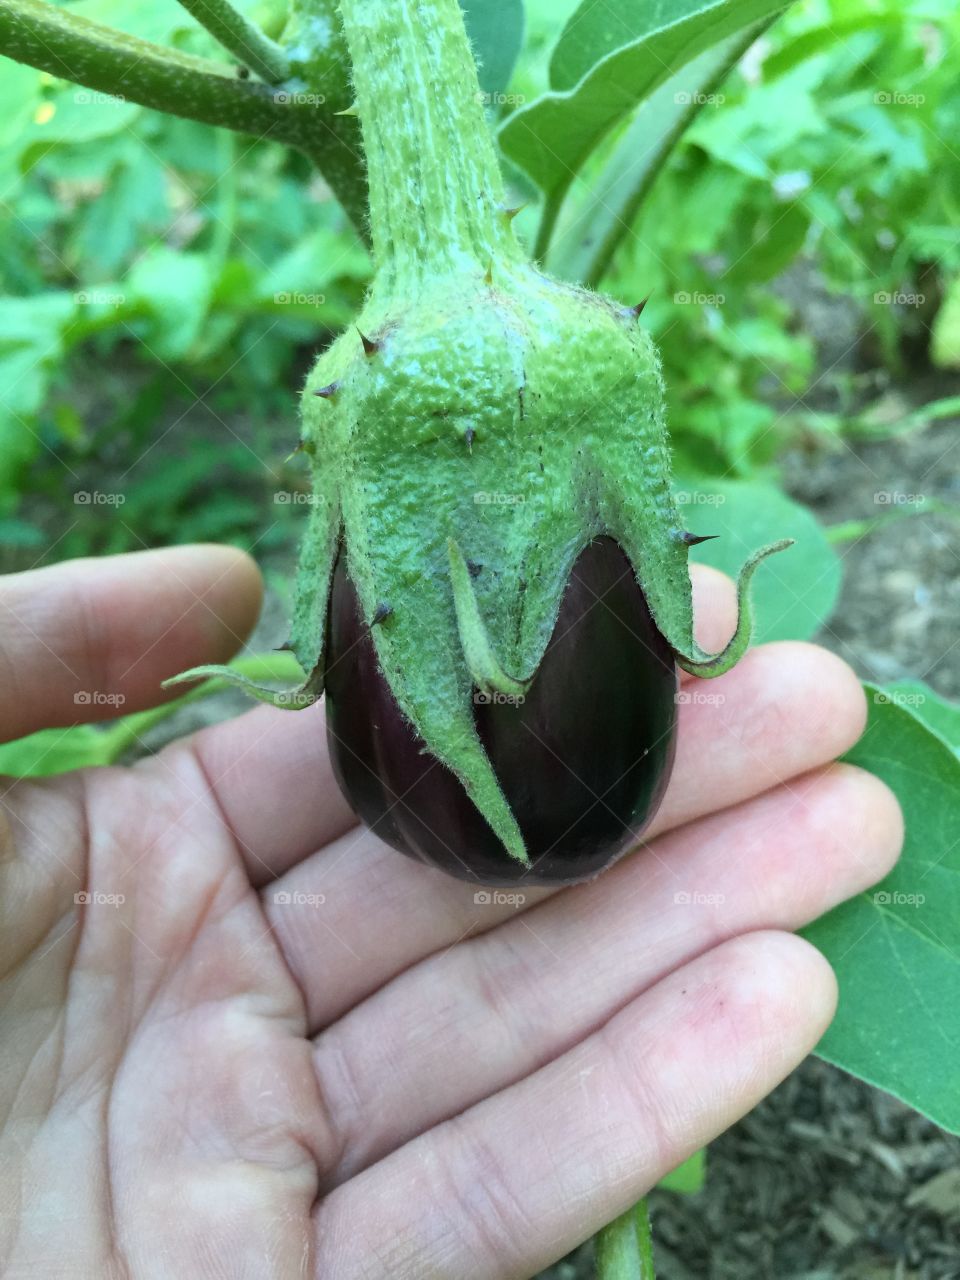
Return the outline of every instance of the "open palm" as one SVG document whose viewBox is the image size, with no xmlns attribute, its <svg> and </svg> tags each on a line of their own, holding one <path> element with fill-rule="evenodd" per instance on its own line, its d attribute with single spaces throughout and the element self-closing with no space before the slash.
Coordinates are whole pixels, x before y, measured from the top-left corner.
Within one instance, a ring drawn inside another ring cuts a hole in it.
<svg viewBox="0 0 960 1280">
<path fill-rule="evenodd" d="M 756 649 L 727 677 L 685 685 L 677 766 L 665 803 L 643 848 L 591 884 L 561 891 L 530 890 L 519 905 L 403 859 L 355 824 L 330 775 L 321 708 L 294 714 L 261 707 L 131 766 L 5 784 L 0 824 L 0 1269 L 6 1277 L 306 1277 L 527 1278 L 618 1214 L 672 1167 L 747 1111 L 810 1050 L 834 1011 L 834 979 L 822 957 L 789 932 L 882 877 L 900 849 L 897 803 L 874 777 L 829 761 L 858 737 L 864 700 L 850 670 L 815 647 L 785 643 Z M 259 580 L 249 560 L 225 548 L 197 547 L 53 567 L 0 583 L 0 730 L 7 739 L 102 709 L 105 694 L 129 711 L 155 702 L 160 680 L 189 665 L 228 658 L 259 609 Z M 730 626 L 731 588 L 719 575 L 699 570 L 695 583 L 701 643 L 716 649 Z"/>
</svg>

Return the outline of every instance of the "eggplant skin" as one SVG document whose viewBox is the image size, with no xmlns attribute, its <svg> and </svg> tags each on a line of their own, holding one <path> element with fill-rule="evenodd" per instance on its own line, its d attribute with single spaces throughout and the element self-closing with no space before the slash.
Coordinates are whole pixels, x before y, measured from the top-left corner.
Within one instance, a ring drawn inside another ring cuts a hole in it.
<svg viewBox="0 0 960 1280">
<path fill-rule="evenodd" d="M 475 724 L 526 843 L 530 866 L 510 857 L 455 775 L 431 755 L 397 705 L 382 673 L 341 548 L 334 571 L 327 624 L 326 709 L 330 756 L 341 791 L 361 820 L 385 842 L 412 858 L 484 886 L 565 885 L 592 878 L 633 847 L 660 805 L 675 756 L 678 675 L 671 649 L 654 624 L 628 558 L 615 540 L 604 536 L 588 544 L 575 563 L 544 658 L 521 704 L 475 694 Z"/>
</svg>

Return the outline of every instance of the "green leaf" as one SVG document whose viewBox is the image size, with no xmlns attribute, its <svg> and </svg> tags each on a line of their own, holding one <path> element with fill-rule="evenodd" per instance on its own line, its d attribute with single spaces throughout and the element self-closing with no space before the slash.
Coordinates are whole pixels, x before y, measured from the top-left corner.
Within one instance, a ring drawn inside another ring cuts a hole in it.
<svg viewBox="0 0 960 1280">
<path fill-rule="evenodd" d="M 917 680 L 901 680 L 884 685 L 882 694 L 878 694 L 877 698 L 886 698 L 893 703 L 910 711 L 933 731 L 946 741 L 956 751 L 960 751 L 960 703 L 952 702 L 942 698 L 924 682 Z"/>
<path fill-rule="evenodd" d="M 32 68 L 6 58 L 0 58 L 0 149 L 10 144 L 18 144 L 24 130 L 28 127 L 41 100 L 41 74 Z"/>
<path fill-rule="evenodd" d="M 708 49 L 659 87 L 641 107 L 596 179 L 589 183 L 570 220 L 563 225 L 563 235 L 548 263 L 551 271 L 568 279 L 596 286 L 619 244 L 629 233 L 643 199 L 676 144 L 693 119 L 708 102 L 733 65 L 767 24 L 761 23 Z"/>
<path fill-rule="evenodd" d="M 129 291 L 133 298 L 146 304 L 152 313 L 154 323 L 146 339 L 155 356 L 166 360 L 179 359 L 187 353 L 199 334 L 207 312 L 213 287 L 212 265 L 206 256 L 196 253 L 179 253 L 162 246 L 151 250 L 136 263 L 128 279 Z"/>
<path fill-rule="evenodd" d="M 558 45 L 551 68 L 553 84 L 560 87 L 514 113 L 499 132 L 500 143 L 505 153 L 539 185 L 546 197 L 545 226 L 550 228 L 556 211 L 577 171 L 607 132 L 686 63 L 711 46 L 785 8 L 782 0 L 743 0 L 735 5 L 726 0 L 615 0 L 602 4 L 584 0 L 569 22 Z M 542 234 L 538 252 L 545 250 L 547 236 Z"/>
<path fill-rule="evenodd" d="M 523 40 L 524 26 L 524 8 L 522 0 L 461 0 L 467 32 L 477 61 L 480 86 L 484 93 L 494 95 L 501 93 L 507 88 Z"/>
<path fill-rule="evenodd" d="M 29 169 L 46 152 L 54 147 L 65 146 L 73 147 L 119 134 L 129 127 L 143 109 L 138 105 L 116 97 L 71 85 L 41 105 L 19 139 L 22 166 Z"/>
<path fill-rule="evenodd" d="M 691 549 L 691 559 L 713 566 L 735 577 L 745 560 L 756 547 L 779 537 L 796 539 L 795 546 L 760 566 L 754 581 L 755 642 L 811 638 L 834 610 L 841 583 L 841 563 L 814 515 L 771 486 L 734 481 L 714 482 L 702 486 L 676 487 L 676 495 L 689 530 L 698 535 L 719 535 L 714 539 Z"/>
<path fill-rule="evenodd" d="M 838 1015 L 817 1050 L 825 1059 L 900 1098 L 952 1132 L 960 1133 L 960 790 L 960 758 L 911 711 L 892 702 L 884 690 L 868 685 L 869 718 L 866 733 L 845 759 L 883 778 L 898 797 L 906 821 L 906 843 L 898 866 L 879 886 L 840 906 L 804 931 L 807 938 L 823 952 L 837 973 L 841 994 Z"/>
<path fill-rule="evenodd" d="M 0 745 L 0 774 L 16 777 L 34 777 L 51 776 L 78 768 L 108 764 L 111 758 L 109 733 L 93 725 L 83 724 L 62 728 L 43 729 L 27 737 Z"/>
<path fill-rule="evenodd" d="M 700 1149 L 660 1181 L 658 1185 L 661 1189 L 683 1194 L 695 1194 L 704 1187 L 706 1176 L 706 1149 Z"/>
</svg>

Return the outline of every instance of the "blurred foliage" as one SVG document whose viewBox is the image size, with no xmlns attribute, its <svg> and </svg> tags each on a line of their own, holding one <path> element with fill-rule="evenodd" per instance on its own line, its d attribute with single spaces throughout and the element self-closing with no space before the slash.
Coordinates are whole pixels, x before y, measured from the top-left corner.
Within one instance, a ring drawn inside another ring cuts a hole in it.
<svg viewBox="0 0 960 1280">
<path fill-rule="evenodd" d="M 269 504 L 305 481 L 288 455 L 296 439 L 296 390 L 310 357 L 355 312 L 368 274 L 368 257 L 309 163 L 283 148 L 159 115 L 0 59 L 0 547 L 53 547 L 54 556 L 203 537 L 263 544 L 287 537 L 295 504 Z M 960 273 L 958 238 L 960 87 L 948 54 L 960 38 L 960 14 L 951 0 L 804 0 L 771 28 L 697 117 L 660 175 L 602 285 L 628 303 L 652 295 L 643 317 L 661 343 L 680 470 L 693 475 L 755 477 L 794 430 L 842 431 L 854 411 L 848 377 L 818 369 L 817 353 L 784 271 L 843 298 L 874 362 L 897 371 L 912 345 L 924 351 L 940 300 Z M 490 116 L 502 118 L 547 86 L 549 54 L 576 0 L 527 0 L 525 41 L 507 93 L 495 94 Z M 211 56 L 211 41 L 174 1 L 82 0 L 77 11 L 157 41 Z M 594 181 L 629 120 L 596 153 L 577 185 Z M 245 4 L 277 34 L 283 23 L 283 4 Z M 532 241 L 537 210 L 533 206 L 517 220 Z M 534 194 L 521 174 L 509 170 L 519 196 Z M 840 412 L 825 412 L 828 386 Z"/>
<path fill-rule="evenodd" d="M 794 423 L 791 409 L 823 406 L 828 388 L 843 402 L 844 382 L 816 359 L 815 335 L 805 332 L 790 290 L 771 283 L 800 258 L 812 264 L 825 289 L 846 302 L 859 354 L 901 374 L 911 349 L 925 357 L 931 325 L 943 292 L 960 272 L 960 157 L 954 144 L 960 130 L 960 85 L 952 53 L 960 39 L 960 10 L 950 1 L 921 4 L 822 0 L 792 9 L 753 48 L 721 90 L 723 101 L 703 108 L 651 193 L 603 286 L 624 299 L 652 295 L 645 315 L 660 343 L 669 388 L 672 430 L 689 467 L 747 474 L 774 456 Z M 842 428 L 844 415 L 819 415 L 823 430 Z"/>
</svg>

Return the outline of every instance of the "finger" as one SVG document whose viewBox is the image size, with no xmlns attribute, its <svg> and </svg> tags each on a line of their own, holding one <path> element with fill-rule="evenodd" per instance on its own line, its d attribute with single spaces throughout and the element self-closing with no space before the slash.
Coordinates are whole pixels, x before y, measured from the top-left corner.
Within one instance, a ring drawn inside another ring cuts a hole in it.
<svg viewBox="0 0 960 1280">
<path fill-rule="evenodd" d="M 820 1037 L 835 1009 L 836 985 L 827 963 L 811 946 L 789 934 L 755 933 L 723 944 L 670 975 L 570 1051 L 526 1079 L 428 1132 L 333 1191 L 316 1211 L 314 1274 L 399 1280 L 438 1274 L 478 1280 L 533 1275 L 623 1212 L 665 1174 L 747 1112 L 799 1062 Z"/>
<path fill-rule="evenodd" d="M 330 761 L 323 717 L 316 707 L 295 714 L 263 706 L 234 721 L 209 727 L 196 735 L 191 741 L 246 859 L 249 874 L 255 884 L 262 884 L 300 862 L 304 857 L 347 832 L 357 821 L 335 782 Z M 699 565 L 691 567 L 699 643 L 710 652 L 723 647 L 735 627 L 736 593 L 729 578 L 715 570 Z"/>
<path fill-rule="evenodd" d="M 725 574 L 707 565 L 691 565 L 691 580 L 693 587 L 694 630 L 697 643 L 705 653 L 721 652 L 735 632 L 738 611 L 736 589 L 732 579 Z M 695 678 L 681 671 L 681 680 L 685 681 Z"/>
<path fill-rule="evenodd" d="M 0 584 L 0 739 L 14 739 L 41 728 L 107 718 L 158 704 L 168 697 L 160 687 L 161 680 L 197 663 L 225 661 L 240 647 L 258 615 L 261 591 L 259 573 L 249 557 L 230 547 L 198 545 L 135 553 L 96 560 L 82 559 L 8 576 Z"/>
<path fill-rule="evenodd" d="M 328 1110 L 337 1118 L 340 1158 L 335 1178 L 340 1182 L 416 1135 L 529 1074 L 592 1032 L 627 1002 L 708 947 L 744 932 L 768 928 L 795 930 L 884 877 L 900 850 L 902 827 L 897 801 L 880 780 L 853 767 L 837 765 L 660 838 L 647 852 L 624 861 L 600 879 L 557 896 L 521 916 L 407 970 L 324 1032 L 315 1046 L 315 1064 Z"/>
<path fill-rule="evenodd" d="M 367 831 L 355 829 L 283 876 L 265 892 L 265 906 L 284 952 L 306 995 L 311 1029 L 328 1024 L 391 977 L 424 956 L 494 926 L 516 912 L 511 902 L 475 903 L 475 888 L 396 855 Z M 700 816 L 731 806 L 827 763 L 852 745 L 862 730 L 866 704 L 857 678 L 842 661 L 813 645 L 784 643 L 755 649 L 728 674 L 710 682 L 715 701 L 681 704 L 678 755 L 667 795 L 646 839 Z M 527 909 L 557 891 L 526 889 L 519 885 Z M 322 949 L 323 967 L 316 962 Z"/>
</svg>

